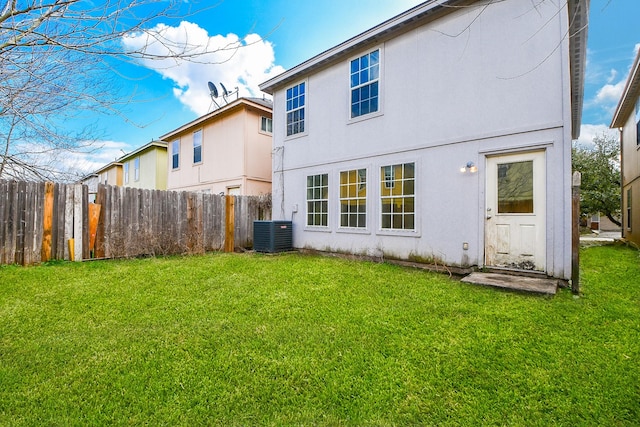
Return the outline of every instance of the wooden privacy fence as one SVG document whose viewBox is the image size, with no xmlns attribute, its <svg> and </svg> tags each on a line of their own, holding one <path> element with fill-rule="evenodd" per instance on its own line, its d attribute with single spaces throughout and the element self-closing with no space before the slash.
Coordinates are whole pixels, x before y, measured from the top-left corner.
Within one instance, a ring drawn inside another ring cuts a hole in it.
<svg viewBox="0 0 640 427">
<path fill-rule="evenodd" d="M 16 264 L 29 265 L 52 259 L 69 259 L 69 249 L 68 240 L 75 235 L 80 235 L 84 233 L 83 227 L 86 221 L 82 220 L 86 215 L 88 192 L 86 186 L 48 183 L 40 183 L 9 181 L 0 181 L 0 264 Z M 82 239 L 75 241 L 74 251 L 77 259 L 83 255 Z M 74 222 L 74 217 L 79 219 Z"/>
<path fill-rule="evenodd" d="M 0 181 L 0 264 L 34 264 L 50 260 L 75 259 L 128 257 L 148 255 L 162 255 L 205 252 L 224 249 L 228 251 L 253 247 L 253 220 L 271 218 L 271 196 L 223 196 L 199 193 L 151 190 L 99 185 L 95 204 L 88 203 L 88 186 L 47 183 L 31 183 L 11 181 Z M 91 214 L 95 211 L 97 221 L 90 227 Z"/>
</svg>

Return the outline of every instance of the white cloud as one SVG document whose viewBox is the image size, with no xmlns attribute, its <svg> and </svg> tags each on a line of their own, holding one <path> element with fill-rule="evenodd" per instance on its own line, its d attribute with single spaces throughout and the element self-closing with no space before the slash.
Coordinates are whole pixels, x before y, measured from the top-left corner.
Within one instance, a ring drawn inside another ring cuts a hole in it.
<svg viewBox="0 0 640 427">
<path fill-rule="evenodd" d="M 594 94 L 585 99 L 583 111 L 589 113 L 592 118 L 597 118 L 597 121 L 610 121 L 613 115 L 623 93 L 630 70 L 635 56 L 640 48 L 640 43 L 634 46 L 634 54 L 629 63 L 627 58 L 621 63 L 616 69 L 610 68 L 607 73 L 603 67 L 588 60 L 587 75 L 587 81 L 591 86 L 600 87 Z"/>
<path fill-rule="evenodd" d="M 92 150 L 73 152 L 66 152 L 60 160 L 65 166 L 63 169 L 76 171 L 81 174 L 86 175 L 108 164 L 121 157 L 132 150 L 129 144 L 123 142 L 113 141 L 99 141 L 91 144 Z"/>
<path fill-rule="evenodd" d="M 617 130 L 608 128 L 608 125 L 602 124 L 584 124 L 581 125 L 580 136 L 578 140 L 577 139 L 577 144 L 583 146 L 592 146 L 594 137 L 605 134 L 605 135 L 610 136 L 617 139 L 619 136 Z"/>
<path fill-rule="evenodd" d="M 75 149 L 64 149 L 34 142 L 23 142 L 14 146 L 14 156 L 25 164 L 32 165 L 40 175 L 35 174 L 17 164 L 12 165 L 10 175 L 26 177 L 26 179 L 40 179 L 44 177 L 62 182 L 72 181 L 89 174 L 123 156 L 127 151 L 131 151 L 131 147 L 124 142 L 108 141 L 86 141 L 79 143 Z"/>
<path fill-rule="evenodd" d="M 176 27 L 159 24 L 148 33 L 137 33 L 124 37 L 122 41 L 125 49 L 143 52 L 147 57 L 141 60 L 142 65 L 157 72 L 175 83 L 174 94 L 180 101 L 198 115 L 207 114 L 212 103 L 206 82 L 211 81 L 220 89 L 219 82 L 224 83 L 229 92 L 238 86 L 240 96 L 251 96 L 262 97 L 258 85 L 285 70 L 280 66 L 276 65 L 273 45 L 256 34 L 251 34 L 242 39 L 234 34 L 210 36 L 206 30 L 193 23 L 183 21 Z M 185 55 L 190 55 L 191 59 L 168 58 L 172 51 Z M 161 35 L 163 43 L 149 37 L 149 33 Z M 150 59 L 150 55 L 163 59 Z"/>
<path fill-rule="evenodd" d="M 626 79 L 622 80 L 615 84 L 607 84 L 602 87 L 597 93 L 595 98 L 595 102 L 599 104 L 612 102 L 617 103 L 619 100 L 625 87 Z"/>
</svg>

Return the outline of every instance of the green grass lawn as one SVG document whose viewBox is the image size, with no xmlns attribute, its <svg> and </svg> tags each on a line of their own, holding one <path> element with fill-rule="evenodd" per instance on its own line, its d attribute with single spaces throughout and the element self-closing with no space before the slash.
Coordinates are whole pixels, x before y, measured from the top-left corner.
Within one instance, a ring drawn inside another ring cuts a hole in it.
<svg viewBox="0 0 640 427">
<path fill-rule="evenodd" d="M 512 425 L 619 426 L 640 424 L 640 259 L 638 251 L 619 246 L 590 247 L 582 252 L 582 295 L 576 298 L 566 289 L 551 297 L 515 293 L 463 284 L 442 275 L 390 265 L 299 255 L 213 254 L 202 256 L 54 264 L 35 267 L 0 267 L 0 425 L 346 425 Z"/>
</svg>

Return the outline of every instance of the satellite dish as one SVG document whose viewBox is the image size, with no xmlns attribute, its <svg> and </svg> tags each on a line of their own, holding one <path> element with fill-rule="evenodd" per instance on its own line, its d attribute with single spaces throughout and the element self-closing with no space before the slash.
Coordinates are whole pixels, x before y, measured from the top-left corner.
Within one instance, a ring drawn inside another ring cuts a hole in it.
<svg viewBox="0 0 640 427">
<path fill-rule="evenodd" d="M 208 83 L 208 87 L 212 96 L 212 97 L 217 98 L 218 96 L 218 92 L 216 87 L 210 80 Z M 226 94 L 226 89 L 225 92 Z M 224 90 L 224 87 L 223 88 Z"/>
<path fill-rule="evenodd" d="M 220 85 L 222 89 L 223 93 L 223 97 L 225 97 L 229 95 L 229 93 L 223 84 L 223 83 L 220 82 Z"/>
</svg>

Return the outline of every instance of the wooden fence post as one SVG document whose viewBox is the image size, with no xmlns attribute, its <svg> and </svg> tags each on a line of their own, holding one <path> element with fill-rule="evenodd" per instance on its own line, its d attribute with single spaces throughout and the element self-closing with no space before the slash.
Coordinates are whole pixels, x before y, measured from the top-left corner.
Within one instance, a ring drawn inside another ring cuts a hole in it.
<svg viewBox="0 0 640 427">
<path fill-rule="evenodd" d="M 54 196 L 55 184 L 52 182 L 46 182 L 45 185 L 43 217 L 43 231 L 41 253 L 41 261 L 44 262 L 51 260 L 52 248 L 52 239 L 54 207 Z"/>
<path fill-rule="evenodd" d="M 224 252 L 233 252 L 235 245 L 235 196 L 227 195 L 225 198 L 225 219 L 226 217 L 225 231 Z"/>
<path fill-rule="evenodd" d="M 581 175 L 579 171 L 574 171 L 572 178 L 572 261 L 571 284 L 572 292 L 575 294 L 579 294 L 580 290 L 579 283 L 579 250 L 580 228 L 580 195 Z"/>
</svg>

